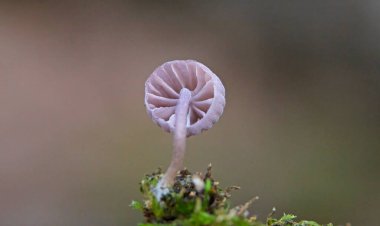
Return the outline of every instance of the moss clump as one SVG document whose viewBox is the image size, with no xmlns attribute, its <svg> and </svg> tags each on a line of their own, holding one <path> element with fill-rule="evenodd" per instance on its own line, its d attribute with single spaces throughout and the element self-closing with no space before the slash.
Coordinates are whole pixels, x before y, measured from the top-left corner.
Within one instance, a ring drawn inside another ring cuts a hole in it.
<svg viewBox="0 0 380 226">
<path fill-rule="evenodd" d="M 266 223 L 259 222 L 255 216 L 251 216 L 247 210 L 252 203 L 257 199 L 257 197 L 252 199 L 243 205 L 231 208 L 228 201 L 231 196 L 231 191 L 239 189 L 236 185 L 223 189 L 219 187 L 219 183 L 212 178 L 210 165 L 204 175 L 199 173 L 193 174 L 185 169 L 179 172 L 176 176 L 174 186 L 158 201 L 152 191 L 163 175 L 160 169 L 153 173 L 145 176 L 140 183 L 140 190 L 145 198 L 143 202 L 132 201 L 131 206 L 135 209 L 142 211 L 146 222 L 138 225 L 141 226 L 322 226 L 314 221 L 296 221 L 296 216 L 289 214 L 284 214 L 281 218 L 277 219 L 272 217 L 273 213 L 268 216 Z M 326 226 L 332 226 L 331 223 Z"/>
</svg>

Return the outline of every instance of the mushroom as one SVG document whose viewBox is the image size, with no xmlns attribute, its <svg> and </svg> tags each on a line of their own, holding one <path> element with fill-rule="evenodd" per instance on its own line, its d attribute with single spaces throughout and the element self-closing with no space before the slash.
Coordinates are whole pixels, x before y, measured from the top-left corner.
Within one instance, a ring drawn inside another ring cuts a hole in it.
<svg viewBox="0 0 380 226">
<path fill-rule="evenodd" d="M 171 162 L 163 177 L 157 186 L 164 188 L 168 188 L 172 186 L 177 172 L 182 169 L 184 156 L 186 147 L 186 138 L 200 133 L 211 128 L 219 119 L 223 112 L 225 104 L 225 89 L 219 78 L 208 68 L 204 65 L 194 60 L 176 60 L 167 62 L 155 69 L 145 83 L 145 104 L 148 114 L 154 122 L 164 130 L 173 134 L 173 150 Z"/>
</svg>

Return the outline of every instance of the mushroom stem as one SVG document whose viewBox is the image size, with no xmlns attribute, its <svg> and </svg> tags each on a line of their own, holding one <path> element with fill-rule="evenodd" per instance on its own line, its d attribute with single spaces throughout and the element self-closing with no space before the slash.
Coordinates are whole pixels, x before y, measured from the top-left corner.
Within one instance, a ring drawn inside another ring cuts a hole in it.
<svg viewBox="0 0 380 226">
<path fill-rule="evenodd" d="M 170 164 L 162 180 L 162 187 L 169 187 L 173 185 L 175 177 L 177 173 L 183 166 L 183 161 L 185 153 L 186 147 L 187 128 L 186 127 L 191 96 L 192 95 L 190 90 L 184 87 L 180 92 L 180 96 L 176 106 L 175 113 L 176 117 L 175 119 L 175 123 L 173 141 L 173 148 L 172 159 Z"/>
</svg>

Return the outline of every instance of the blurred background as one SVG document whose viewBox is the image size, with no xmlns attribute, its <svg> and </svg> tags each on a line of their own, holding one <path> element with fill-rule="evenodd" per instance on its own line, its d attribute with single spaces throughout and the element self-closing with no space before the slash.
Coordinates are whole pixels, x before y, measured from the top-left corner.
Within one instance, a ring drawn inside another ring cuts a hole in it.
<svg viewBox="0 0 380 226">
<path fill-rule="evenodd" d="M 215 176 L 223 186 L 238 185 L 243 188 L 233 194 L 233 205 L 240 204 L 257 195 L 261 197 L 250 210 L 263 220 L 275 205 L 278 216 L 290 212 L 302 218 L 343 225 L 348 221 L 355 225 L 377 225 L 379 216 L 380 190 L 380 17 L 378 1 L 317 1 L 108 1 L 42 1 L 0 1 L 0 226 L 74 226 L 135 225 L 143 220 L 141 214 L 129 208 L 130 200 L 142 200 L 137 185 L 145 173 L 150 173 L 160 166 L 166 169 L 171 157 L 171 136 L 155 125 L 147 115 L 143 104 L 145 80 L 156 67 L 169 60 L 178 59 L 195 59 L 207 65 L 221 78 L 227 90 L 227 103 L 223 117 L 211 130 L 189 139 L 185 165 L 192 171 L 204 171 L 209 163 L 213 164 Z"/>
</svg>

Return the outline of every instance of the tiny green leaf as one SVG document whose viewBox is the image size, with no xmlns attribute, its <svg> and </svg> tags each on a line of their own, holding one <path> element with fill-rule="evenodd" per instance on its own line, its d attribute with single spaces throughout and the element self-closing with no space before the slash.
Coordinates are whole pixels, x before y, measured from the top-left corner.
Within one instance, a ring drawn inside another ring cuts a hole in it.
<svg viewBox="0 0 380 226">
<path fill-rule="evenodd" d="M 134 209 L 138 210 L 142 210 L 143 208 L 143 206 L 140 202 L 136 201 L 133 200 L 130 205 L 130 207 L 132 207 Z"/>
</svg>

